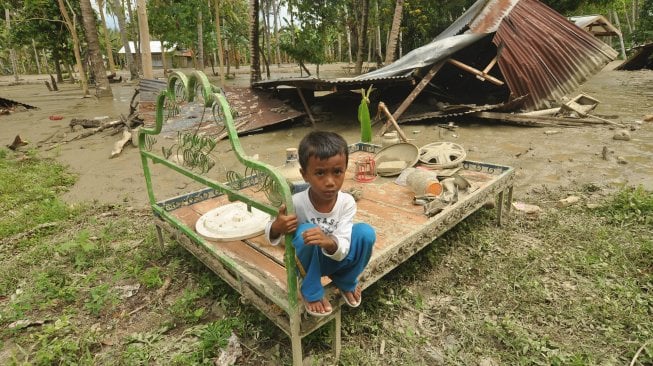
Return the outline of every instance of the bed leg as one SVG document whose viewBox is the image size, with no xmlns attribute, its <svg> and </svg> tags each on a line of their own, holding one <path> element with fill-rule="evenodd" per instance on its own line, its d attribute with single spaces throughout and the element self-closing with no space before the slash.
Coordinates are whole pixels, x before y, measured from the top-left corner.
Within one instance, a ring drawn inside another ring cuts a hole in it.
<svg viewBox="0 0 653 366">
<path fill-rule="evenodd" d="M 293 366 L 303 366 L 302 338 L 300 333 L 301 323 L 301 314 L 298 308 L 294 313 L 290 315 L 290 332 L 292 351 Z"/>
<path fill-rule="evenodd" d="M 334 322 L 332 345 L 333 354 L 336 361 L 338 361 L 341 353 L 341 328 L 342 324 L 341 317 L 341 307 L 337 307 L 335 315 Z"/>
<path fill-rule="evenodd" d="M 512 202 L 513 196 L 513 186 L 510 186 L 508 190 L 508 193 L 506 205 L 506 212 L 508 215 L 511 211 Z"/>
<path fill-rule="evenodd" d="M 504 203 L 504 191 L 500 191 L 498 195 L 498 201 L 496 206 L 497 210 L 497 226 L 501 226 L 502 216 L 503 207 Z"/>
<path fill-rule="evenodd" d="M 162 228 L 158 225 L 155 224 L 157 235 L 158 241 L 162 249 L 164 248 L 164 241 L 163 237 Z"/>
</svg>

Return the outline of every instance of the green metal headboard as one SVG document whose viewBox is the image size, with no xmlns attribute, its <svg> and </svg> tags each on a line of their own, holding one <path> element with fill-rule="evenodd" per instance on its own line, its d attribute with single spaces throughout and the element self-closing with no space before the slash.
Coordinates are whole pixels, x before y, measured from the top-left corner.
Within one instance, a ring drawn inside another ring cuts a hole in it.
<svg viewBox="0 0 653 366">
<path fill-rule="evenodd" d="M 248 208 L 253 207 L 274 216 L 278 213 L 277 207 L 251 198 L 239 191 L 238 187 L 225 183 L 221 183 L 203 176 L 150 151 L 151 143 L 147 141 L 148 137 L 160 134 L 163 126 L 166 102 L 174 105 L 180 100 L 192 102 L 200 95 L 204 101 L 204 108 L 210 108 L 221 117 L 221 121 L 226 129 L 231 147 L 238 160 L 243 166 L 264 176 L 272 182 L 269 188 L 274 190 L 280 201 L 285 204 L 289 214 L 294 213 L 290 188 L 286 180 L 277 169 L 270 165 L 250 158 L 245 154 L 238 137 L 229 105 L 220 88 L 211 85 L 205 74 L 199 71 L 194 71 L 189 77 L 179 72 L 174 72 L 168 79 L 167 89 L 160 92 L 156 100 L 155 125 L 152 129 L 144 128 L 140 130 L 138 142 L 147 190 L 150 204 L 154 213 L 177 226 L 182 232 L 196 242 L 200 243 L 204 241 L 193 229 L 187 227 L 158 204 L 155 197 L 149 163 L 161 164 L 191 179 L 226 195 L 230 201 L 240 201 L 246 203 Z M 291 236 L 286 234 L 284 261 L 287 274 L 287 278 L 289 313 L 296 311 L 298 306 L 297 295 L 297 271 L 295 261 L 295 252 L 291 242 Z M 226 266 L 234 269 L 235 264 L 228 258 L 219 255 L 220 261 Z M 178 87 L 184 91 L 183 95 L 176 95 Z"/>
</svg>

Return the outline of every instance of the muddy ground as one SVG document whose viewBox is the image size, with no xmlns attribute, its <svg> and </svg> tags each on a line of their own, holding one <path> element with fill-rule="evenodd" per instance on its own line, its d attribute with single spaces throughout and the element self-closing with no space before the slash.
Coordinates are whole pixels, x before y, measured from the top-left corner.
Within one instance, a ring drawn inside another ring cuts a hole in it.
<svg viewBox="0 0 653 366">
<path fill-rule="evenodd" d="M 454 132 L 437 127 L 449 120 L 443 119 L 417 124 L 402 125 L 405 132 L 419 146 L 436 141 L 453 141 L 467 149 L 468 159 L 513 166 L 517 171 L 516 198 L 527 200 L 528 191 L 545 185 L 553 190 L 560 186 L 568 189 L 590 183 L 600 185 L 642 185 L 649 190 L 653 188 L 653 122 L 643 122 L 644 115 L 653 114 L 653 71 L 613 71 L 618 62 L 613 62 L 569 96 L 585 93 L 601 101 L 593 113 L 628 126 L 632 137 L 630 141 L 613 140 L 616 128 L 609 125 L 593 125 L 581 127 L 536 128 L 469 120 L 456 122 L 459 126 Z M 16 85 L 12 76 L 0 76 L 0 96 L 39 108 L 0 116 L 0 143 L 9 145 L 18 134 L 30 143 L 24 148 L 36 148 L 43 156 L 50 156 L 67 165 L 79 175 L 79 181 L 63 196 L 67 202 L 96 201 L 103 203 L 120 203 L 136 207 L 146 206 L 147 198 L 139 156 L 135 147 L 127 145 L 122 154 L 113 159 L 109 158 L 114 142 L 120 138 L 108 131 L 53 147 L 51 143 L 74 135 L 68 126 L 72 118 L 90 118 L 105 116 L 115 119 L 128 114 L 130 101 L 136 85 L 130 82 L 112 84 L 113 100 L 82 98 L 78 86 L 62 83 L 58 92 L 48 91 L 44 84 L 48 75 L 27 75 Z M 296 146 L 300 138 L 310 129 L 304 121 L 294 121 L 243 137 L 241 141 L 247 154 L 259 154 L 260 159 L 274 165 L 283 164 L 285 148 Z M 317 109 L 318 128 L 338 131 L 350 142 L 358 142 L 359 134 L 355 105 L 349 108 L 324 104 Z M 190 188 L 171 177 L 161 177 L 161 198 L 167 198 L 186 191 Z M 298 67 L 286 65 L 279 69 L 273 66 L 273 76 L 299 75 Z M 241 68 L 228 84 L 247 85 L 249 77 L 246 68 Z M 342 76 L 342 65 L 322 66 L 322 77 Z M 225 141 L 215 150 L 223 153 L 225 167 L 216 171 L 228 169 L 233 160 Z M 49 116 L 63 116 L 62 120 L 51 120 Z M 603 158 L 604 147 L 608 150 L 607 160 Z M 627 164 L 617 162 L 620 156 Z"/>
</svg>

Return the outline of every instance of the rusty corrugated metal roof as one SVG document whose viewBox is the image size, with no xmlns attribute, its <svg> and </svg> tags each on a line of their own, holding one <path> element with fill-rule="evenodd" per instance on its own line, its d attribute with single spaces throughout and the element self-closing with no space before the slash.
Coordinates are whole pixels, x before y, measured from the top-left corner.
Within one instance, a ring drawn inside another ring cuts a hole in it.
<svg viewBox="0 0 653 366">
<path fill-rule="evenodd" d="M 536 0 L 521 0 L 516 3 L 509 14 L 505 15 L 498 27 L 493 42 L 497 45 L 503 44 L 504 49 L 499 60 L 499 66 L 513 97 L 528 95 L 525 105 L 526 109 L 538 109 L 550 107 L 552 101 L 558 101 L 563 96 L 576 88 L 617 56 L 617 52 L 610 47 L 567 20 L 563 16 Z M 481 18 L 470 27 L 472 32 L 484 32 L 489 30 Z M 492 1 L 486 6 L 490 8 L 505 6 L 506 1 Z"/>
<path fill-rule="evenodd" d="M 282 78 L 270 80 L 259 81 L 251 84 L 253 87 L 266 88 L 271 88 L 284 85 L 288 86 L 292 86 L 297 88 L 318 91 L 330 91 L 334 92 L 338 91 L 357 90 L 363 88 L 367 88 L 370 84 L 374 84 L 376 88 L 382 86 L 415 85 L 413 77 L 409 75 L 407 76 L 399 76 L 372 78 L 361 80 L 357 80 L 354 78 L 343 78 L 331 80 L 308 77 L 300 77 Z"/>
</svg>

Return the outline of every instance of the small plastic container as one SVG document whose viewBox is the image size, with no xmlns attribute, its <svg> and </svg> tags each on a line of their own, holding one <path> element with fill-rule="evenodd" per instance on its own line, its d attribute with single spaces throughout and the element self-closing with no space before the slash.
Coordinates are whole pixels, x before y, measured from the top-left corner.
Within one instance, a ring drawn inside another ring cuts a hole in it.
<svg viewBox="0 0 653 366">
<path fill-rule="evenodd" d="M 384 147 L 396 144 L 400 142 L 400 140 L 396 131 L 391 131 L 393 132 L 388 132 L 384 134 L 383 134 L 381 143 L 382 147 Z"/>
</svg>

